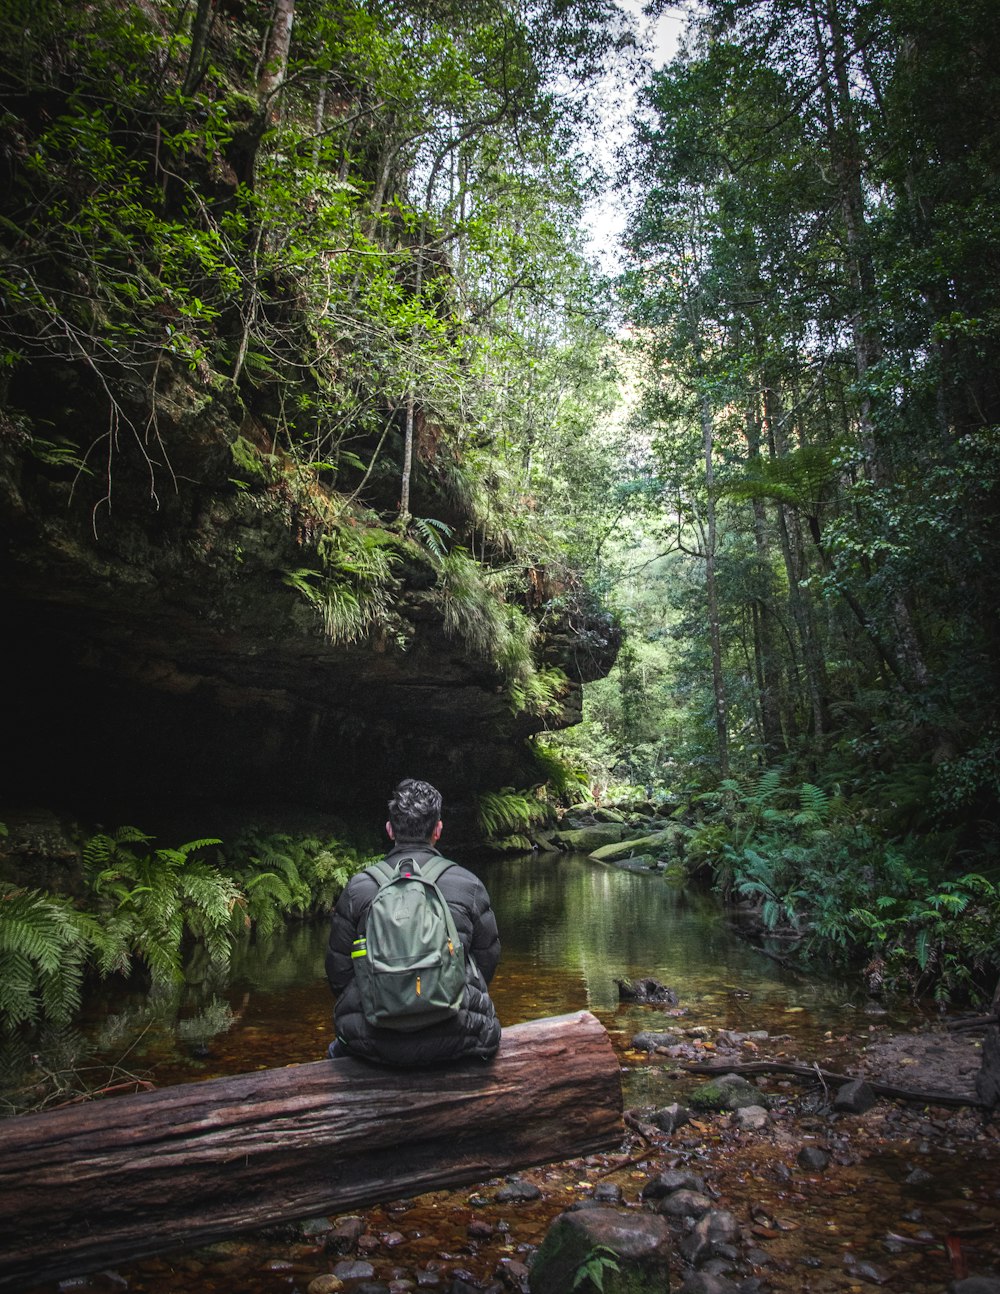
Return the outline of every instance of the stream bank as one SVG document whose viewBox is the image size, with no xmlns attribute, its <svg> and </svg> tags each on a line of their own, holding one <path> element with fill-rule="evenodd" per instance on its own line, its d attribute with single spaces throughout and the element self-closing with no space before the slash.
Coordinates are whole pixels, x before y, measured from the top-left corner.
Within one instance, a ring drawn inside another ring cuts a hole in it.
<svg viewBox="0 0 1000 1294">
<path fill-rule="evenodd" d="M 650 1013 L 650 1022 L 671 1028 L 675 1041 L 652 1052 L 635 1050 L 628 1032 L 612 1032 L 628 1091 L 647 1094 L 628 1114 L 628 1134 L 619 1151 L 540 1167 L 464 1190 L 433 1192 L 344 1216 L 314 1219 L 139 1263 L 127 1269 L 39 1288 L 30 1294 L 55 1294 L 60 1290 L 198 1292 L 400 1294 L 423 1288 L 448 1294 L 526 1294 L 532 1257 L 554 1218 L 570 1207 L 603 1201 L 629 1215 L 675 1208 L 654 1183 L 665 1174 L 692 1175 L 705 1200 L 667 1217 L 674 1239 L 669 1288 L 709 1294 L 790 1294 L 794 1291 L 854 1294 L 880 1285 L 909 1294 L 943 1294 L 963 1271 L 984 1278 L 1000 1278 L 1000 1127 L 974 1108 L 880 1099 L 861 1114 L 835 1110 L 830 1085 L 776 1073 L 753 1078 L 767 1114 L 756 1122 L 739 1111 L 696 1111 L 693 1097 L 706 1080 L 685 1068 L 699 1058 L 724 1067 L 754 1061 L 815 1063 L 876 1081 L 904 1082 L 909 1087 L 950 1084 L 953 1094 L 970 1096 L 977 1037 L 926 1024 L 906 1033 L 876 1018 L 864 1034 L 829 1036 L 820 1052 L 799 1051 L 796 1037 L 754 1029 L 741 1034 Z M 728 1246 L 695 1268 L 686 1260 L 696 1212 L 731 1213 L 738 1225 Z M 670 1100 L 689 1106 L 690 1120 L 668 1134 L 651 1117 Z"/>
</svg>

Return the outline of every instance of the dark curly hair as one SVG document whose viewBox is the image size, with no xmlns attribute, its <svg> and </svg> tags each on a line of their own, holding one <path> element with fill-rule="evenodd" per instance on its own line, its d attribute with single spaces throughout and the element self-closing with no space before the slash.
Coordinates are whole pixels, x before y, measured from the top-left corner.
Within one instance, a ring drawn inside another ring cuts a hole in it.
<svg viewBox="0 0 1000 1294">
<path fill-rule="evenodd" d="M 388 806 L 389 816 L 394 840 L 398 843 L 428 842 L 441 816 L 442 804 L 441 794 L 427 782 L 411 779 L 405 779 L 398 784 Z"/>
</svg>

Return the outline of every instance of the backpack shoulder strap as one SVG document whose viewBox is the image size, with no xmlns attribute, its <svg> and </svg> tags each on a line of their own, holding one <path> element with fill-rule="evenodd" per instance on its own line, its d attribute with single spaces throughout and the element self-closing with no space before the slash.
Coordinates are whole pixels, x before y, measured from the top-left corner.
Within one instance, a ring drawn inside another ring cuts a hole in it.
<svg viewBox="0 0 1000 1294">
<path fill-rule="evenodd" d="M 443 857 L 438 856 L 428 859 L 426 863 L 420 865 L 420 873 L 423 878 L 433 883 L 437 882 L 442 874 L 449 868 L 454 865 L 452 861 Z"/>
<path fill-rule="evenodd" d="M 395 877 L 396 873 L 395 869 L 383 860 L 369 866 L 366 870 L 370 876 L 374 879 L 379 889 L 380 889 Z"/>
</svg>

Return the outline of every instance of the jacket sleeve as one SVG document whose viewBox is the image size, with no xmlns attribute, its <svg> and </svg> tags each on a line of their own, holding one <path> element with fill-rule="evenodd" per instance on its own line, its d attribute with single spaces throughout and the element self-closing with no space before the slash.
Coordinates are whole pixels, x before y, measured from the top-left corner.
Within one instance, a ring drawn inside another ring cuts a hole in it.
<svg viewBox="0 0 1000 1294">
<path fill-rule="evenodd" d="M 473 926 L 471 952 L 488 986 L 491 982 L 500 960 L 501 947 L 496 920 L 486 888 L 480 882 L 477 886 L 476 901 L 473 914 Z"/>
<path fill-rule="evenodd" d="M 333 911 L 325 963 L 327 978 L 333 993 L 339 996 L 353 978 L 352 948 L 357 926 L 352 882 L 341 892 Z"/>
</svg>

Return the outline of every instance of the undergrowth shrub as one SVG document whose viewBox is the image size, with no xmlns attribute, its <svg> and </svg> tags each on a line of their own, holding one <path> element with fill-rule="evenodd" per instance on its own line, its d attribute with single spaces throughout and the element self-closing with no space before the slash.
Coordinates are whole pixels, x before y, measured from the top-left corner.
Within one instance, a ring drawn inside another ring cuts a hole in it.
<svg viewBox="0 0 1000 1294">
<path fill-rule="evenodd" d="M 793 788 L 783 786 L 781 770 L 771 769 L 746 787 L 729 779 L 697 801 L 707 816 L 690 835 L 684 855 L 688 864 L 709 863 L 717 887 L 726 897 L 737 895 L 751 903 L 765 931 L 793 937 L 801 961 L 862 972 L 868 991 L 905 992 L 915 998 L 932 994 L 937 1000 L 978 1002 L 990 997 L 1000 971 L 1000 884 L 977 872 L 960 873 L 932 837 L 908 840 L 905 845 L 887 840 L 871 820 L 862 820 L 845 802 L 810 783 Z"/>
</svg>

